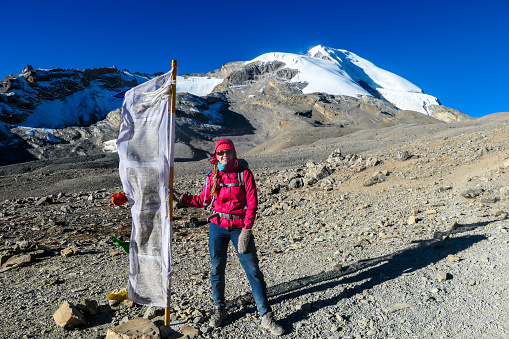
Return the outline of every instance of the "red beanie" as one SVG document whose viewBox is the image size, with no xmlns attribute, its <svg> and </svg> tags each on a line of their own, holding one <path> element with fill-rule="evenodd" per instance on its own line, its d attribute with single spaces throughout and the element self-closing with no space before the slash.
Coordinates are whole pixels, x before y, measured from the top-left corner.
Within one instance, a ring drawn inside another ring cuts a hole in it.
<svg viewBox="0 0 509 339">
<path fill-rule="evenodd" d="M 223 150 L 231 150 L 235 151 L 235 147 L 233 143 L 230 139 L 219 139 L 216 144 L 214 153 L 216 153 Z"/>
</svg>

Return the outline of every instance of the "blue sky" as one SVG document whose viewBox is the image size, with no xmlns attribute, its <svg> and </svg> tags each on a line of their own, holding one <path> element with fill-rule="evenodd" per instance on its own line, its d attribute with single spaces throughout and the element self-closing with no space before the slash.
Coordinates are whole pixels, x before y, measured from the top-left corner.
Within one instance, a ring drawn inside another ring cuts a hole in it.
<svg viewBox="0 0 509 339">
<path fill-rule="evenodd" d="M 0 77 L 19 73 L 27 63 L 36 68 L 74 68 L 79 69 L 115 66 L 121 69 L 150 73 L 169 70 L 172 58 L 178 60 L 179 74 L 206 72 L 220 68 L 222 64 L 235 61 L 246 61 L 268 52 L 283 52 L 303 54 L 316 44 L 350 51 L 372 62 L 379 67 L 400 75 L 439 99 L 443 105 L 457 109 L 469 115 L 478 117 L 497 112 L 509 111 L 508 95 L 509 63 L 509 0 L 461 1 L 439 0 L 423 1 L 312 1 L 308 2 L 267 0 L 253 2 L 231 1 L 158 1 L 154 0 L 134 1 L 22 1 L 0 0 L 0 15 L 2 26 L 0 45 Z"/>
</svg>

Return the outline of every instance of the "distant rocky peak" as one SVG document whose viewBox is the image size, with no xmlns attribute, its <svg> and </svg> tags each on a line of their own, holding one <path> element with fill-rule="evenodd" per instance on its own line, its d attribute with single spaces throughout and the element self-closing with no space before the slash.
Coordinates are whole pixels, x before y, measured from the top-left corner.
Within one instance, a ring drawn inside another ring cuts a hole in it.
<svg viewBox="0 0 509 339">
<path fill-rule="evenodd" d="M 30 71 L 34 69 L 33 68 L 31 65 L 28 65 L 24 67 L 22 71 L 22 73 L 25 73 Z"/>
</svg>

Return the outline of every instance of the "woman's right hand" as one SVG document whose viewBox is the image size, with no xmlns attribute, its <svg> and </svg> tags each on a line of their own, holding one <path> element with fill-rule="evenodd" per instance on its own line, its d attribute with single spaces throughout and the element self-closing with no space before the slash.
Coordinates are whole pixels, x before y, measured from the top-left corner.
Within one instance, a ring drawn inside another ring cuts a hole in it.
<svg viewBox="0 0 509 339">
<path fill-rule="evenodd" d="M 181 201 L 183 194 L 173 189 L 169 189 L 169 193 L 170 191 L 173 195 L 173 199 L 178 202 L 182 202 Z"/>
</svg>

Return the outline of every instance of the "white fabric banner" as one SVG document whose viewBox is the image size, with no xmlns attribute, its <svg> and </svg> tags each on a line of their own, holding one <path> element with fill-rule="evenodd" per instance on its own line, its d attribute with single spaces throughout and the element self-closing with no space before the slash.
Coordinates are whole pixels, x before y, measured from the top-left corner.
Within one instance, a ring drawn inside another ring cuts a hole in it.
<svg viewBox="0 0 509 339">
<path fill-rule="evenodd" d="M 150 306 L 169 307 L 171 282 L 171 250 L 172 228 L 170 217 L 168 190 L 170 186 L 169 167 L 173 165 L 175 120 L 172 114 L 168 114 L 168 96 L 171 83 L 171 72 L 160 76 L 129 90 L 125 95 L 121 115 L 121 124 L 118 138 L 119 170 L 125 194 L 129 201 L 132 217 L 132 229 L 129 252 L 130 264 L 128 282 L 128 299 L 138 304 Z"/>
</svg>

